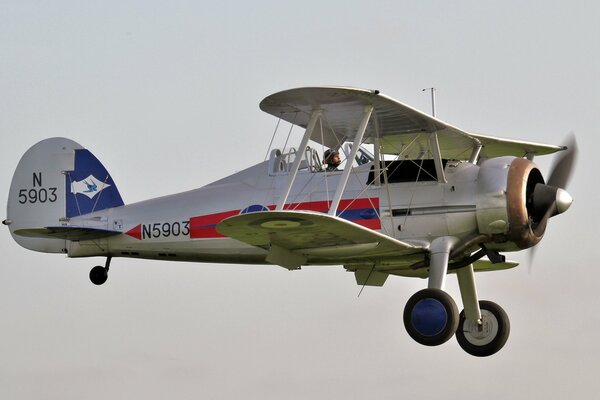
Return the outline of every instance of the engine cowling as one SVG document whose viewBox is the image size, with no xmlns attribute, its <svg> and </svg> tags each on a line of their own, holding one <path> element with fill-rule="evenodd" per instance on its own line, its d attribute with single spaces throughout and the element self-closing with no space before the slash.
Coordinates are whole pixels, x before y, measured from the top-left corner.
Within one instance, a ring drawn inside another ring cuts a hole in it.
<svg viewBox="0 0 600 400">
<path fill-rule="evenodd" d="M 540 224 L 544 219 L 546 208 L 539 200 L 536 204 L 534 193 L 544 188 L 549 188 L 545 184 L 541 172 L 535 163 L 524 158 L 506 157 L 499 157 L 484 161 L 480 167 L 477 186 L 477 220 L 479 232 L 491 236 L 493 244 L 499 245 L 504 250 L 512 250 L 525 249 L 533 246 L 541 240 L 545 231 L 546 223 Z"/>
<path fill-rule="evenodd" d="M 526 159 L 516 158 L 512 162 L 508 174 L 506 199 L 507 197 L 507 205 L 509 229 L 507 235 L 508 240 L 513 242 L 521 249 L 529 248 L 537 244 L 542 238 L 545 232 L 546 224 L 540 224 L 545 212 L 540 212 L 541 207 L 536 207 L 534 193 L 537 188 L 546 187 L 544 180 L 541 173 L 536 164 Z"/>
</svg>

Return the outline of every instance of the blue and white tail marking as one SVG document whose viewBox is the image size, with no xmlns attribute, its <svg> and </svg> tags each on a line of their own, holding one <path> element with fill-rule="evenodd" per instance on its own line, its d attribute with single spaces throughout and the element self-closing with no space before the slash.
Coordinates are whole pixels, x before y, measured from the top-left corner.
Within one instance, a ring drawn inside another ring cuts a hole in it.
<svg viewBox="0 0 600 400">
<path fill-rule="evenodd" d="M 74 170 L 66 173 L 66 187 L 70 189 L 66 192 L 66 217 L 72 217 L 87 214 L 92 212 L 124 205 L 123 201 L 112 178 L 100 161 L 87 149 L 77 149 L 75 152 Z"/>
</svg>

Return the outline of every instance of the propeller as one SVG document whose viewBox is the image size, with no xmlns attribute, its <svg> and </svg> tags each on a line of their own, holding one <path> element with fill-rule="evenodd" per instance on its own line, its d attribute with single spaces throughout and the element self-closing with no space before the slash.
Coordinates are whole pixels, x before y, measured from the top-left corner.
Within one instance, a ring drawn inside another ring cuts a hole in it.
<svg viewBox="0 0 600 400">
<path fill-rule="evenodd" d="M 541 235 L 545 230 L 549 219 L 554 216 L 564 212 L 569 208 L 573 200 L 569 193 L 565 190 L 568 184 L 576 163 L 578 150 L 575 136 L 571 133 L 566 139 L 565 151 L 561 152 L 556 156 L 545 184 L 537 183 L 528 201 L 531 205 L 531 213 L 534 231 Z M 529 270 L 531 273 L 535 252 L 535 247 L 531 247 L 529 254 Z"/>
<path fill-rule="evenodd" d="M 575 135 L 572 133 L 567 137 L 566 151 L 560 153 L 553 164 L 548 180 L 547 185 L 566 189 L 570 177 L 575 165 L 578 150 Z"/>
</svg>

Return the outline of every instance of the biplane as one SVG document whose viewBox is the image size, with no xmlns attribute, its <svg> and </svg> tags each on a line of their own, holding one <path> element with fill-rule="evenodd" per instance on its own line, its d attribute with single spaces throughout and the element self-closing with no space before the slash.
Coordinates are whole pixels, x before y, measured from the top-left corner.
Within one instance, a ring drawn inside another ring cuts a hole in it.
<svg viewBox="0 0 600 400">
<path fill-rule="evenodd" d="M 342 266 L 353 273 L 359 286 L 382 286 L 390 275 L 427 279 L 427 287 L 411 296 L 404 309 L 403 320 L 408 334 L 421 345 L 437 346 L 455 336 L 462 349 L 474 356 L 490 356 L 502 348 L 509 337 L 510 325 L 506 312 L 495 303 L 478 299 L 474 272 L 504 270 L 518 266 L 501 254 L 532 248 L 543 238 L 549 218 L 567 211 L 573 200 L 565 189 L 575 158 L 575 142 L 570 148 L 480 135 L 464 131 L 375 91 L 344 87 L 308 87 L 282 91 L 266 97 L 259 105 L 262 110 L 305 131 L 296 147 L 269 149 L 264 161 L 201 188 L 131 204 L 125 204 L 110 173 L 90 151 L 67 138 L 50 138 L 37 143 L 23 155 L 14 173 L 4 222 L 16 242 L 27 249 L 76 257 L 106 257 L 105 264 L 91 268 L 90 281 L 98 286 L 106 282 L 112 258 L 119 257 L 174 261 L 278 265 L 291 271 L 310 266 Z M 562 156 L 546 182 L 532 158 L 558 152 Z M 454 299 L 444 290 L 447 274 L 456 274 L 464 310 L 459 313 Z M 333 153 L 341 159 L 341 163 L 330 160 Z"/>
</svg>

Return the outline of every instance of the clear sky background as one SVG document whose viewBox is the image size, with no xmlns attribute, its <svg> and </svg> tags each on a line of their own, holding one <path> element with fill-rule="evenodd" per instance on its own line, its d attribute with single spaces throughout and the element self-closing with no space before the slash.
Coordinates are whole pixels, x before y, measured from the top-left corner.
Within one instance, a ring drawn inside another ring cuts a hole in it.
<svg viewBox="0 0 600 400">
<path fill-rule="evenodd" d="M 126 203 L 199 187 L 263 160 L 276 120 L 258 109 L 259 100 L 274 92 L 298 86 L 345 85 L 375 89 L 428 113 L 431 105 L 425 87 L 436 86 L 438 117 L 464 129 L 496 136 L 559 144 L 570 131 L 576 133 L 580 149 L 579 166 L 568 190 L 576 200 L 569 212 L 551 220 L 530 274 L 525 264 L 509 271 L 477 275 L 480 298 L 498 302 L 511 317 L 511 337 L 501 352 L 484 360 L 464 354 L 454 339 L 435 349 L 416 344 L 406 333 L 401 318 L 406 299 L 427 285 L 423 280 L 391 277 L 383 288 L 366 288 L 360 299 L 353 275 L 338 267 L 307 268 L 292 273 L 275 266 L 218 265 L 114 259 L 108 283 L 97 288 L 88 281 L 89 269 L 104 259 L 76 259 L 27 251 L 14 243 L 5 227 L 0 235 L 3 258 L 0 269 L 0 399 L 186 399 L 209 398 L 283 399 L 512 398 L 591 398 L 599 393 L 600 323 L 600 266 L 596 258 L 599 196 L 597 155 L 600 145 L 600 3 L 596 1 L 451 1 L 304 1 L 300 2 L 98 1 L 0 1 L 0 197 L 7 199 L 12 174 L 23 152 L 42 138 L 65 135 L 90 149 L 109 169 Z M 450 277 L 447 290 L 461 303 L 455 277 Z M 553 157 L 536 159 L 546 174 Z M 509 258 L 527 262 L 527 254 L 509 254 Z"/>
</svg>

